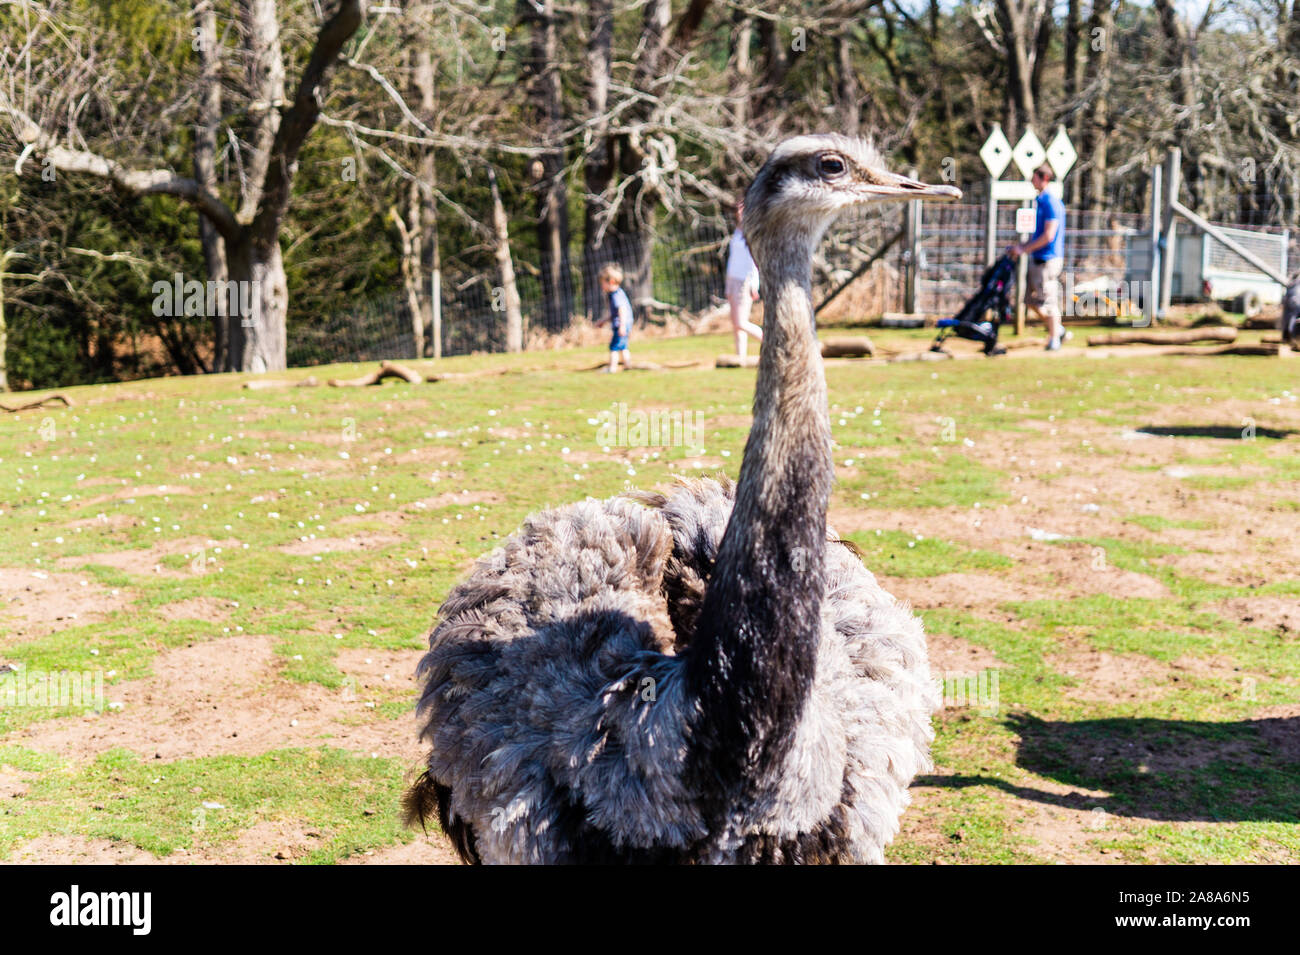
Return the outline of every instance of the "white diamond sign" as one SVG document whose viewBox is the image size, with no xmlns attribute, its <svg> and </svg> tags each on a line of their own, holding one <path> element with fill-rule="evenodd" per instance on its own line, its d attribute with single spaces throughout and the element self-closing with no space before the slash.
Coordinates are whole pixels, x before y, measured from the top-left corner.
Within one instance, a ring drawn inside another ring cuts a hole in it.
<svg viewBox="0 0 1300 955">
<path fill-rule="evenodd" d="M 1011 160 L 1012 156 L 1011 146 L 999 124 L 994 124 L 993 130 L 980 151 L 980 156 L 994 180 L 999 178 Z"/>
<path fill-rule="evenodd" d="M 1046 157 L 1058 179 L 1062 179 L 1073 166 L 1077 158 L 1077 154 L 1063 127 L 1059 127 L 1056 135 L 1046 150 Z"/>
<path fill-rule="evenodd" d="M 1013 150 L 1012 157 L 1025 179 L 1029 179 L 1034 169 L 1041 165 L 1046 155 L 1041 143 L 1033 131 L 1029 129 L 1022 137 Z"/>
</svg>

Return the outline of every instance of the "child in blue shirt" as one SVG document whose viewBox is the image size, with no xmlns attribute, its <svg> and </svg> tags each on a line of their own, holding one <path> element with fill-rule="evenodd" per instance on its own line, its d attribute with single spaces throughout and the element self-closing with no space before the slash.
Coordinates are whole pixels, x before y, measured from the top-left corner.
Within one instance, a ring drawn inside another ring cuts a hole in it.
<svg viewBox="0 0 1300 955">
<path fill-rule="evenodd" d="M 623 364 L 630 368 L 631 363 L 628 339 L 633 317 L 633 311 L 629 298 L 621 286 L 624 276 L 622 269 L 616 264 L 608 264 L 599 272 L 600 287 L 609 299 L 609 317 L 596 322 L 597 326 L 603 324 L 607 321 L 611 322 L 612 335 L 609 351 L 609 361 L 608 372 L 613 373 L 618 371 L 618 361 L 621 354 Z"/>
</svg>

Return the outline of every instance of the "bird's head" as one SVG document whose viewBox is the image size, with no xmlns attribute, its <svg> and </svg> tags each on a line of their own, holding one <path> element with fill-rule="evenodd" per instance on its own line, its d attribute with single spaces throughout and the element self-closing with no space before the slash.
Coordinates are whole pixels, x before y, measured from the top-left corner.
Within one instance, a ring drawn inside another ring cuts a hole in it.
<svg viewBox="0 0 1300 955">
<path fill-rule="evenodd" d="M 890 171 L 874 147 L 867 141 L 835 134 L 818 134 L 789 138 L 775 148 L 745 195 L 743 229 L 750 246 L 769 247 L 775 241 L 803 240 L 811 251 L 839 213 L 848 206 L 914 199 L 952 201 L 962 197 L 959 189 L 949 185 L 930 185 Z"/>
</svg>

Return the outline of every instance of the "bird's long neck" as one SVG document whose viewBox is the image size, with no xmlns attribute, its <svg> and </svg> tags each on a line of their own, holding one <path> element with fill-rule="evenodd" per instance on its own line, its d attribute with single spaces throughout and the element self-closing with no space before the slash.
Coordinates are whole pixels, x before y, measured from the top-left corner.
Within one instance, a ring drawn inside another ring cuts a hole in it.
<svg viewBox="0 0 1300 955">
<path fill-rule="evenodd" d="M 701 715 L 693 752 L 713 786 L 732 803 L 779 772 L 813 682 L 825 582 L 826 510 L 834 474 L 824 372 L 813 323 L 810 283 L 811 243 L 791 241 L 782 245 L 762 243 L 754 250 L 766 296 L 764 338 L 759 361 L 753 423 L 744 454 L 733 512 L 722 540 L 691 645 L 690 677 Z"/>
</svg>

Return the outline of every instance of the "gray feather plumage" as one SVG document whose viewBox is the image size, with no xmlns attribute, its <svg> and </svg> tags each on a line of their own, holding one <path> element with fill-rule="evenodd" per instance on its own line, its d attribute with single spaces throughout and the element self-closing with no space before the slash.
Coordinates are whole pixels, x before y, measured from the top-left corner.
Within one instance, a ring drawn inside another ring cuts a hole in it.
<svg viewBox="0 0 1300 955">
<path fill-rule="evenodd" d="M 685 483 L 673 493 L 586 501 L 535 515 L 501 548 L 479 561 L 468 579 L 451 593 L 420 668 L 430 777 L 451 789 L 451 813 L 471 826 L 483 862 L 564 862 L 578 855 L 564 829 L 552 823 L 576 795 L 588 818 L 616 847 L 681 849 L 708 842 L 706 861 L 727 862 L 729 849 L 755 833 L 784 839 L 815 831 L 842 803 L 849 836 L 848 861 L 880 862 L 908 800 L 908 783 L 929 765 L 930 717 L 939 701 L 930 677 L 922 626 L 915 614 L 884 591 L 847 547 L 830 546 L 815 679 L 783 772 L 764 798 L 730 821 L 728 833 L 707 833 L 695 797 L 682 775 L 692 714 L 682 686 L 682 640 L 688 638 L 731 511 L 734 486 L 702 479 Z"/>
</svg>

